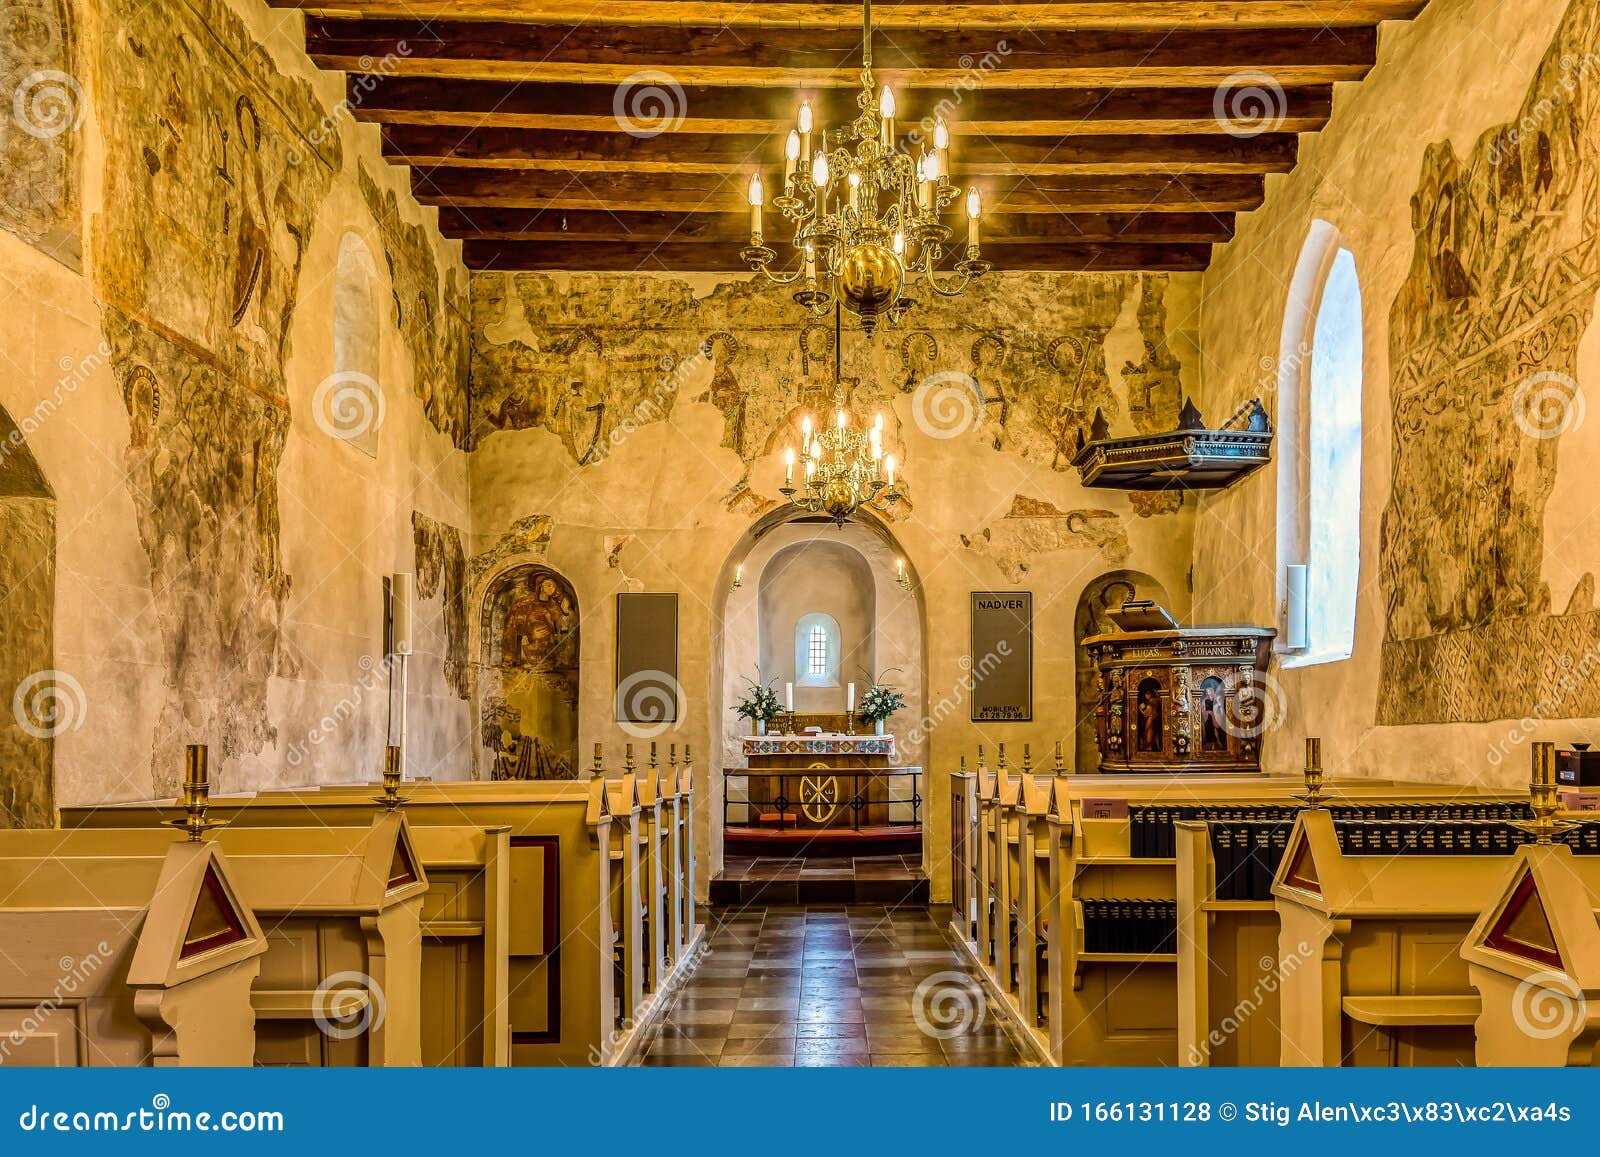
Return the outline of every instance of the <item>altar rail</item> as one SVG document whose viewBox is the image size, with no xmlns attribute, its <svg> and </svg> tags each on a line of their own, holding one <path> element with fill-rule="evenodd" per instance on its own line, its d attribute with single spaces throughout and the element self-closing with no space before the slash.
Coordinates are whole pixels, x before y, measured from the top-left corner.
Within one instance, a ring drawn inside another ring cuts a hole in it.
<svg viewBox="0 0 1600 1157">
<path fill-rule="evenodd" d="M 727 770 L 724 781 L 724 827 L 731 832 L 822 833 L 846 831 L 863 835 L 878 833 L 912 836 L 921 833 L 922 768 L 917 766 L 882 768 L 818 768 L 771 770 Z"/>
</svg>

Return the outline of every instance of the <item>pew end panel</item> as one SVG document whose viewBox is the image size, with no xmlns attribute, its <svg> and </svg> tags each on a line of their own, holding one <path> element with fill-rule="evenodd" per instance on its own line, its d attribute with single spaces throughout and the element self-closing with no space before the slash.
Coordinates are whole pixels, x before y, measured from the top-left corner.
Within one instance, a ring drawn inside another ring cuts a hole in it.
<svg viewBox="0 0 1600 1157">
<path fill-rule="evenodd" d="M 1284 1065 L 1391 1066 L 1472 1064 L 1478 1001 L 1460 954 L 1461 945 L 1505 867 L 1504 856 L 1345 854 L 1331 812 L 1319 810 L 1301 813 L 1272 887 L 1280 923 L 1281 1060 Z"/>
<path fill-rule="evenodd" d="M 256 1036 L 249 994 L 268 944 L 226 856 L 213 843 L 180 841 L 164 830 L 125 832 L 67 833 L 56 831 L 0 832 L 0 938 L 8 947 L 0 957 L 0 1064 L 59 1066 L 249 1066 Z"/>
<path fill-rule="evenodd" d="M 1482 1005 L 1476 1024 L 1476 1060 L 1479 1065 L 1534 1067 L 1588 1066 L 1600 1063 L 1600 856 L 1575 856 L 1570 848 L 1558 844 L 1523 846 L 1465 939 L 1462 955 Z"/>
</svg>

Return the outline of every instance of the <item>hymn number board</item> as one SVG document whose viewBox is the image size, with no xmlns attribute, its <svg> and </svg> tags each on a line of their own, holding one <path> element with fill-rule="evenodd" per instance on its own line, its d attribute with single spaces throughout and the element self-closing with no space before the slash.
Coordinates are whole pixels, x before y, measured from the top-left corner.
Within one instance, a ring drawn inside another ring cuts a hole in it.
<svg viewBox="0 0 1600 1157">
<path fill-rule="evenodd" d="M 615 719 L 621 723 L 673 724 L 679 720 L 678 639 L 678 599 L 676 594 L 618 593 L 617 598 Z"/>
<path fill-rule="evenodd" d="M 1023 591 L 984 591 L 971 593 L 970 617 L 971 625 L 969 676 L 972 682 L 972 720 L 976 722 L 1028 722 L 1032 720 L 1032 592 Z"/>
</svg>

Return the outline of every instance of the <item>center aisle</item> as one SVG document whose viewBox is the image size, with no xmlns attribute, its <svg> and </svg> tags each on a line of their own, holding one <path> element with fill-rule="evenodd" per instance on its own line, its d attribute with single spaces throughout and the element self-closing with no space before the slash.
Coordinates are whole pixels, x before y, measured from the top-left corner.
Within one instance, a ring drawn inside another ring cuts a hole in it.
<svg viewBox="0 0 1600 1157">
<path fill-rule="evenodd" d="M 745 908 L 711 913 L 707 956 L 668 1010 L 641 1054 L 640 1064 L 648 1066 L 1016 1066 L 1024 1063 L 995 1009 L 988 1006 L 978 976 L 964 964 L 927 908 L 853 905 L 804 908 Z"/>
</svg>

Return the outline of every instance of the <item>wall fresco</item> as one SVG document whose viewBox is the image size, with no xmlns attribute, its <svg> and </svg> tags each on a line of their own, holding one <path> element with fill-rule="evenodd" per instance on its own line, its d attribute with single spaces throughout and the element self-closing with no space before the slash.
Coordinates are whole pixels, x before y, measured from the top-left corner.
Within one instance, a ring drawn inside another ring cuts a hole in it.
<svg viewBox="0 0 1600 1157">
<path fill-rule="evenodd" d="M 1600 277 L 1600 71 L 1595 68 L 1600 6 L 1579 1 L 1569 8 L 1514 121 L 1485 133 L 1464 160 L 1445 141 L 1428 148 L 1411 213 L 1416 242 L 1409 275 L 1390 312 L 1394 452 L 1393 491 L 1383 519 L 1379 575 L 1387 612 L 1377 716 L 1380 725 L 1480 721 L 1539 714 L 1566 718 L 1600 716 L 1600 684 L 1570 675 L 1600 656 L 1600 620 L 1586 579 L 1566 607 L 1555 607 L 1543 577 L 1545 507 L 1553 491 L 1565 414 L 1581 402 L 1576 380 L 1578 345 L 1591 323 Z"/>
</svg>

